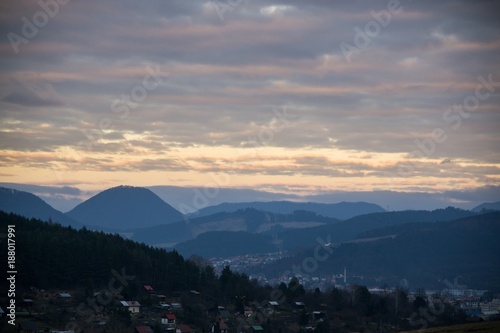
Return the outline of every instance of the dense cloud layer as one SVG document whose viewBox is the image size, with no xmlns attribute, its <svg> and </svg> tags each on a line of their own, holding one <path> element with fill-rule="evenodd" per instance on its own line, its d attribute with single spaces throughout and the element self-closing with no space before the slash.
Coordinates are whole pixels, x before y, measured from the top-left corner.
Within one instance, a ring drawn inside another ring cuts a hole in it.
<svg viewBox="0 0 500 333">
<path fill-rule="evenodd" d="M 93 172 L 95 183 L 181 184 L 203 185 L 208 173 L 231 173 L 233 185 L 316 186 L 327 189 L 349 189 L 447 190 L 499 184 L 500 28 L 497 17 L 500 4 L 493 1 L 266 1 L 262 0 L 230 1 L 107 1 L 103 3 L 55 0 L 25 1 L 0 3 L 1 40 L 0 45 L 0 173 L 3 181 L 55 184 L 85 184 Z M 136 172 L 148 173 L 150 177 L 133 178 Z"/>
</svg>

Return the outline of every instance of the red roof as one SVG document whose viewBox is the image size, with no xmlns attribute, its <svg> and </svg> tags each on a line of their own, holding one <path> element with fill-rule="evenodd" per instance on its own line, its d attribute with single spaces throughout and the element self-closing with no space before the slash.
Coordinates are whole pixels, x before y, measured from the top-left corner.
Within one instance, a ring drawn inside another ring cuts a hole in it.
<svg viewBox="0 0 500 333">
<path fill-rule="evenodd" d="M 149 285 L 144 285 L 144 289 L 147 291 L 154 291 L 153 287 Z"/>
<path fill-rule="evenodd" d="M 176 320 L 176 318 L 175 314 L 168 313 L 164 315 L 166 316 L 165 317 L 170 320 Z"/>
</svg>

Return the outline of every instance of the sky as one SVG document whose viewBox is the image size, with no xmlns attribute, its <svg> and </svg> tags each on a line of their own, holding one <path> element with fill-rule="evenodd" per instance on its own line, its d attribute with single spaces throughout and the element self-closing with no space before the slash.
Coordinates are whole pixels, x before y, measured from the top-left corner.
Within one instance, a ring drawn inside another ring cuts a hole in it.
<svg viewBox="0 0 500 333">
<path fill-rule="evenodd" d="M 18 0 L 0 3 L 0 124 L 0 182 L 37 185 L 41 188 L 60 188 L 63 195 L 79 195 L 123 184 L 142 186 L 158 185 L 239 188 L 310 196 L 331 193 L 386 191 L 427 193 L 474 192 L 500 188 L 500 24 L 498 19 L 499 1 L 393 1 L 309 1 L 235 0 L 199 1 L 195 0 L 139 1 Z"/>
</svg>

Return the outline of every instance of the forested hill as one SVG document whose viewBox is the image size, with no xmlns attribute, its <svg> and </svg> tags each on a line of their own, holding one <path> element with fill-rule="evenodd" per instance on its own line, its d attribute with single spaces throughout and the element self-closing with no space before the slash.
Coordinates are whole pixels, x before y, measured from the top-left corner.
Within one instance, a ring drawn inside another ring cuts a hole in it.
<svg viewBox="0 0 500 333">
<path fill-rule="evenodd" d="M 54 221 L 63 225 L 70 225 L 76 228 L 82 227 L 83 225 L 55 209 L 48 204 L 39 197 L 31 193 L 3 187 L 0 187 L 0 211 L 17 214 L 30 218 L 49 219 Z"/>
<path fill-rule="evenodd" d="M 500 212 L 492 212 L 451 221 L 437 223 L 423 222 L 393 226 L 363 234 L 366 238 L 362 240 L 353 240 L 331 248 L 331 254 L 323 261 L 318 264 L 315 274 L 324 276 L 338 274 L 345 268 L 354 276 L 375 277 L 372 281 L 365 279 L 363 283 L 395 285 L 402 279 L 407 279 L 415 290 L 420 287 L 440 289 L 446 286 L 443 281 L 452 281 L 456 277 L 460 277 L 462 282 L 470 288 L 500 291 L 500 241 Z M 275 272 L 279 274 L 296 263 L 305 262 L 306 258 L 314 258 L 314 248 L 310 248 L 297 256 L 286 258 L 263 267 L 259 267 L 258 271 L 270 276 Z M 324 238 L 330 238 L 327 233 Z"/>
<path fill-rule="evenodd" d="M 119 236 L 90 231 L 84 228 L 79 230 L 34 219 L 30 220 L 16 215 L 0 211 L 0 223 L 2 230 L 6 230 L 6 225 L 15 225 L 17 286 L 47 288 L 105 287 L 112 277 L 112 270 L 120 272 L 125 271 L 127 275 L 135 275 L 134 284 L 147 283 L 154 284 L 158 289 L 168 291 L 198 288 L 200 269 L 194 263 L 185 260 L 176 252 L 171 252 L 126 240 Z M 7 246 L 0 246 L 0 258 L 7 258 Z M 7 240 L 3 237 L 0 241 L 3 243 Z M 5 284 L 5 278 L 0 285 Z"/>
</svg>

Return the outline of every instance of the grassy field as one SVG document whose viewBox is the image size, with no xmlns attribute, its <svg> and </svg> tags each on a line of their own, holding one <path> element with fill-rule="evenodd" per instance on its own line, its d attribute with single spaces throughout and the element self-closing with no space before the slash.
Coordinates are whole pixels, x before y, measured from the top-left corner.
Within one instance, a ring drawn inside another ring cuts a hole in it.
<svg viewBox="0 0 500 333">
<path fill-rule="evenodd" d="M 488 322 L 474 323 L 458 325 L 443 327 L 431 328 L 423 330 L 413 331 L 407 331 L 410 332 L 433 333 L 458 333 L 462 332 L 479 333 L 500 333 L 500 321 L 495 321 L 493 322 Z"/>
</svg>

